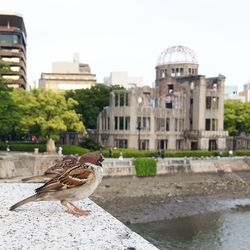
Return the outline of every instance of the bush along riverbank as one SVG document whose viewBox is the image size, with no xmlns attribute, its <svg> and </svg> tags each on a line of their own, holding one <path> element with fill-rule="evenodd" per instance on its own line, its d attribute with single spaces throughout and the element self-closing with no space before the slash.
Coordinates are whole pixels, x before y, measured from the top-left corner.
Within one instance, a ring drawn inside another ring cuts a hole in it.
<svg viewBox="0 0 250 250">
<path fill-rule="evenodd" d="M 216 151 L 205 151 L 201 150 L 187 151 L 173 151 L 167 150 L 163 151 L 151 150 L 122 149 L 118 148 L 113 148 L 112 150 L 109 148 L 100 148 L 100 150 L 95 150 L 75 145 L 57 145 L 57 147 L 62 147 L 63 150 L 63 154 L 83 154 L 89 151 L 99 151 L 103 153 L 104 157 L 109 158 L 119 158 L 122 152 L 123 158 L 132 158 L 130 157 L 138 158 L 153 157 L 157 158 L 186 157 L 213 157 L 217 156 L 224 157 L 228 157 L 230 152 L 226 151 L 214 150 Z M 6 151 L 8 145 L 11 151 L 34 152 L 34 148 L 38 148 L 40 153 L 44 153 L 46 149 L 46 145 L 42 143 L 34 143 L 26 142 L 28 143 L 20 142 L 11 142 L 6 143 L 0 143 L 0 150 Z M 234 152 L 234 156 L 250 156 L 250 150 L 238 150 Z"/>
</svg>

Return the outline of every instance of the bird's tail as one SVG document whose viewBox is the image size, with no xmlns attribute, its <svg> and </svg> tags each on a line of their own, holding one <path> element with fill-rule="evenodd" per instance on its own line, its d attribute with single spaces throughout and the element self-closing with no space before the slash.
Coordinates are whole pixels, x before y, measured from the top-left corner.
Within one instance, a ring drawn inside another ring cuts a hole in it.
<svg viewBox="0 0 250 250">
<path fill-rule="evenodd" d="M 9 208 L 10 211 L 14 210 L 18 207 L 23 205 L 29 202 L 34 201 L 38 199 L 38 194 L 35 194 L 22 200 L 15 204 Z"/>
</svg>

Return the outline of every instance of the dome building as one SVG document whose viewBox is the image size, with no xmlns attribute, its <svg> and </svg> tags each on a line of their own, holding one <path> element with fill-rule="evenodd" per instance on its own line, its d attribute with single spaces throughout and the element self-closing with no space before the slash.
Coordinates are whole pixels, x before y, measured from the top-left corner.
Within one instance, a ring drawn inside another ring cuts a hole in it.
<svg viewBox="0 0 250 250">
<path fill-rule="evenodd" d="M 156 69 L 156 80 L 159 81 L 165 78 L 165 76 L 173 76 L 171 77 L 180 76 L 197 75 L 198 73 L 198 67 L 199 67 L 196 54 L 190 49 L 187 47 L 182 46 L 178 45 L 180 46 L 175 46 L 168 48 L 161 53 L 158 59 Z"/>
<path fill-rule="evenodd" d="M 221 75 L 208 78 L 198 73 L 199 65 L 195 53 L 187 47 L 178 45 L 168 48 L 161 53 L 158 59 L 156 67 L 156 84 L 155 88 L 144 87 L 127 90 L 121 90 L 112 92 L 110 96 L 110 105 L 103 110 L 99 115 L 98 120 L 98 126 L 99 142 L 104 145 L 110 147 L 159 150 L 210 150 L 225 149 L 228 132 L 224 130 L 224 85 L 225 77 Z"/>
</svg>

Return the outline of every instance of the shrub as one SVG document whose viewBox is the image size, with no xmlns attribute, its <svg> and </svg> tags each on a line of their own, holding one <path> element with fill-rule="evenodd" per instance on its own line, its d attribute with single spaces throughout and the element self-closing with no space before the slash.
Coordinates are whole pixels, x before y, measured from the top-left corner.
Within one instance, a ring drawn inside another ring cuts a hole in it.
<svg viewBox="0 0 250 250">
<path fill-rule="evenodd" d="M 125 149 L 117 148 L 112 150 L 112 157 L 115 158 L 119 158 L 121 151 L 123 155 L 123 157 L 128 158 L 132 158 L 132 157 L 136 158 L 143 157 L 155 157 L 156 155 L 156 151 L 154 150 L 143 150 L 129 149 Z M 110 157 L 109 154 L 109 148 L 107 148 L 103 150 L 103 155 L 106 157 Z"/>
<path fill-rule="evenodd" d="M 85 136 L 80 144 L 82 147 L 87 148 L 94 150 L 99 150 L 101 147 L 102 146 L 93 139 L 93 138 Z"/>
<path fill-rule="evenodd" d="M 79 155 L 89 152 L 90 150 L 79 146 L 73 145 L 57 145 L 62 147 L 62 152 L 64 155 L 75 154 L 79 154 Z"/>
<path fill-rule="evenodd" d="M 250 156 L 250 150 L 237 150 L 237 151 L 233 153 L 237 156 Z"/>
<path fill-rule="evenodd" d="M 150 176 L 154 176 L 156 175 L 156 171 L 157 167 L 156 161 L 155 159 L 143 158 L 137 158 L 135 161 L 135 167 L 137 176 L 142 177 Z"/>
<path fill-rule="evenodd" d="M 46 146 L 45 144 L 23 143 L 15 143 L 9 142 L 8 144 L 10 148 L 11 151 L 29 152 L 34 152 L 34 148 L 38 148 L 39 150 L 39 152 L 45 152 L 46 150 Z M 0 146 L 0 150 L 6 150 L 7 144 L 3 143 L 1 143 Z"/>
<path fill-rule="evenodd" d="M 10 146 L 10 150 L 13 151 L 30 152 L 34 152 L 34 148 L 39 148 L 39 153 L 42 153 L 46 151 L 46 146 L 45 144 L 27 143 L 16 143 L 9 142 L 8 145 Z M 71 145 L 57 145 L 57 147 L 61 146 L 63 150 L 63 154 L 67 155 L 68 154 L 83 154 L 89 151 L 88 149 L 80 147 L 81 146 Z M 6 150 L 7 144 L 5 143 L 1 143 L 0 146 L 0 150 Z"/>
</svg>

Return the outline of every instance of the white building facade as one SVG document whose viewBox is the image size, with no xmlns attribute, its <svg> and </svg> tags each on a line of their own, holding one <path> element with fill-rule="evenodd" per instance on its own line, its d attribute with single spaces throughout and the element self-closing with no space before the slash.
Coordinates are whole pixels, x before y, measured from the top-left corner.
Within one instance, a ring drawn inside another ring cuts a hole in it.
<svg viewBox="0 0 250 250">
<path fill-rule="evenodd" d="M 142 77 L 130 76 L 129 77 L 128 72 L 122 71 L 114 71 L 116 72 L 111 72 L 109 77 L 105 77 L 104 80 L 104 84 L 109 85 L 119 85 L 125 88 L 126 89 L 137 87 L 142 87 L 143 85 L 143 79 Z"/>
<path fill-rule="evenodd" d="M 80 63 L 78 54 L 75 54 L 73 62 L 52 62 L 52 73 L 42 73 L 39 82 L 39 87 L 54 91 L 59 92 L 70 90 L 82 89 L 89 88 L 96 85 L 96 74 L 91 74 L 91 70 L 88 64 Z"/>
</svg>

